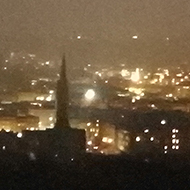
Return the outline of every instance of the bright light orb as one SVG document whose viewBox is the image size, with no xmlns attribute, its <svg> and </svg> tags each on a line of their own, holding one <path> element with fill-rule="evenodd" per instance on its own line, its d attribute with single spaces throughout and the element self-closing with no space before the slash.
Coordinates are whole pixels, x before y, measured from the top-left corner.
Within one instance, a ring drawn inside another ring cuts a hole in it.
<svg viewBox="0 0 190 190">
<path fill-rule="evenodd" d="M 95 96 L 95 91 L 92 89 L 91 89 L 87 90 L 87 92 L 85 94 L 85 98 L 88 100 L 93 100 Z"/>
<path fill-rule="evenodd" d="M 136 142 L 139 142 L 141 140 L 139 136 L 136 137 Z"/>
</svg>

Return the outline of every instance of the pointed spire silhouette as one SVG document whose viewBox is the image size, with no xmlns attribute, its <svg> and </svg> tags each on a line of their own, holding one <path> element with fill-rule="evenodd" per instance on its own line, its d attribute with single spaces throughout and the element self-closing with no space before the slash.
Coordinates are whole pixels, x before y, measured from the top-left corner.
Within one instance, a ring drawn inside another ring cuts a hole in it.
<svg viewBox="0 0 190 190">
<path fill-rule="evenodd" d="M 56 96 L 57 100 L 56 120 L 55 129 L 71 128 L 70 127 L 70 126 L 68 118 L 68 105 L 69 99 L 68 90 L 68 86 L 66 72 L 66 66 L 65 53 L 63 56 L 62 63 L 61 67 L 60 78 L 57 83 L 57 92 Z"/>
</svg>

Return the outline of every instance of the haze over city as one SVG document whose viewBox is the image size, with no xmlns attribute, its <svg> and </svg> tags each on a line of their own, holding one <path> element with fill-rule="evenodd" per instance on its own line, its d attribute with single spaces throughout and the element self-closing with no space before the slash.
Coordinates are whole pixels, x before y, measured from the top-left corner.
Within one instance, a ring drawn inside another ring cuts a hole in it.
<svg viewBox="0 0 190 190">
<path fill-rule="evenodd" d="M 0 28 L 1 32 L 0 36 L 1 48 L 1 52 L 26 50 L 29 52 L 37 54 L 41 57 L 59 59 L 63 51 L 70 53 L 68 61 L 68 65 L 84 64 L 87 62 L 94 64 L 103 64 L 108 65 L 124 63 L 129 65 L 134 64 L 137 66 L 152 65 L 165 65 L 178 64 L 186 62 L 188 63 L 190 58 L 189 51 L 190 46 L 189 42 L 190 36 L 189 32 L 190 26 L 189 22 L 190 6 L 190 2 L 183 0 L 165 1 L 159 0 L 155 1 L 145 0 L 140 1 L 106 0 L 102 1 L 76 0 L 71 1 L 67 0 L 58 0 L 54 1 L 48 0 L 34 1 L 12 0 L 0 0 Z"/>
</svg>

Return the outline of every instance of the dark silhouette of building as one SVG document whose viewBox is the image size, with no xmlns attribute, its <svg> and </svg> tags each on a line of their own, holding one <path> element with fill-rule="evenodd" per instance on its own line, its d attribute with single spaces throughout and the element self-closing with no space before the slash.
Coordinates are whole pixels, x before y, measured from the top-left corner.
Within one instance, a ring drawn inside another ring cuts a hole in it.
<svg viewBox="0 0 190 190">
<path fill-rule="evenodd" d="M 68 105 L 68 90 L 66 74 L 66 68 L 65 55 L 62 62 L 60 78 L 57 85 L 57 119 L 54 129 L 48 129 L 44 131 L 33 131 L 25 130 L 21 133 L 17 134 L 11 132 L 7 133 L 3 130 L 0 134 L 0 146 L 4 152 L 6 151 L 19 153 L 27 155 L 30 157 L 32 154 L 32 158 L 44 158 L 53 159 L 58 158 L 64 160 L 64 159 L 68 160 L 76 158 L 80 156 L 84 153 L 86 149 L 85 134 L 85 130 L 75 129 L 71 128 L 69 124 L 67 109 Z M 7 138 L 10 137 L 12 143 L 7 143 Z M 10 145 L 14 143 L 14 146 Z"/>
<path fill-rule="evenodd" d="M 57 106 L 56 120 L 55 129 L 60 129 L 67 128 L 71 127 L 69 126 L 68 115 L 68 100 L 69 102 L 68 93 L 68 87 L 66 73 L 66 65 L 65 56 L 63 56 L 62 63 L 61 67 L 60 78 L 57 83 L 57 102 L 56 106 Z"/>
<path fill-rule="evenodd" d="M 85 153 L 86 148 L 85 147 L 86 144 L 85 139 L 85 132 L 84 130 L 76 129 L 71 128 L 69 123 L 68 116 L 68 103 L 69 99 L 68 94 L 68 90 L 66 72 L 66 65 L 65 56 L 63 56 L 60 77 L 57 84 L 57 105 L 56 103 L 57 110 L 56 117 L 56 121 L 54 129 L 49 129 L 43 132 L 44 131 L 39 131 L 33 132 L 25 131 L 26 136 L 26 143 L 29 143 L 29 149 L 37 150 L 38 153 L 44 155 L 44 154 L 48 156 L 54 156 L 58 157 L 59 156 L 62 158 L 71 158 L 79 156 L 83 153 Z M 25 135 L 23 135 L 23 140 L 25 136 Z"/>
</svg>

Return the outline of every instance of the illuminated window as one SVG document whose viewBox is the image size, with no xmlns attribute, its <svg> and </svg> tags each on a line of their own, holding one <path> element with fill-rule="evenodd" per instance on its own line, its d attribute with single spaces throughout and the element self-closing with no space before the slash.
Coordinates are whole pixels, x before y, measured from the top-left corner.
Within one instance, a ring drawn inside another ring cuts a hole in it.
<svg viewBox="0 0 190 190">
<path fill-rule="evenodd" d="M 103 137 L 102 142 L 107 142 L 108 140 L 108 138 L 107 137 Z"/>
<path fill-rule="evenodd" d="M 53 121 L 53 117 L 49 117 L 49 121 Z"/>
<path fill-rule="evenodd" d="M 90 126 L 92 124 L 89 122 L 88 121 L 87 126 Z"/>
<path fill-rule="evenodd" d="M 176 131 L 176 129 L 174 129 L 173 128 L 172 133 L 175 133 Z"/>
<path fill-rule="evenodd" d="M 145 129 L 144 132 L 144 133 L 148 133 L 149 131 L 149 129 Z"/>
<path fill-rule="evenodd" d="M 179 139 L 176 139 L 176 144 L 179 144 Z"/>
<path fill-rule="evenodd" d="M 173 133 L 172 138 L 176 138 L 176 135 L 174 134 Z"/>
<path fill-rule="evenodd" d="M 51 95 L 50 97 L 49 95 L 46 99 L 46 101 L 51 101 L 52 99 Z"/>
<path fill-rule="evenodd" d="M 108 141 L 108 143 L 112 143 L 113 141 L 114 140 L 109 138 Z"/>
<path fill-rule="evenodd" d="M 165 151 L 168 147 L 169 146 L 164 146 Z"/>
<path fill-rule="evenodd" d="M 136 98 L 132 98 L 132 103 L 135 103 L 136 100 L 134 99 Z"/>
<path fill-rule="evenodd" d="M 163 119 L 161 122 L 162 125 L 165 125 L 166 124 L 166 120 Z"/>
<path fill-rule="evenodd" d="M 176 139 L 172 139 L 172 143 L 175 144 L 176 143 Z"/>
<path fill-rule="evenodd" d="M 141 140 L 139 136 L 136 137 L 136 142 L 139 142 Z"/>
</svg>

